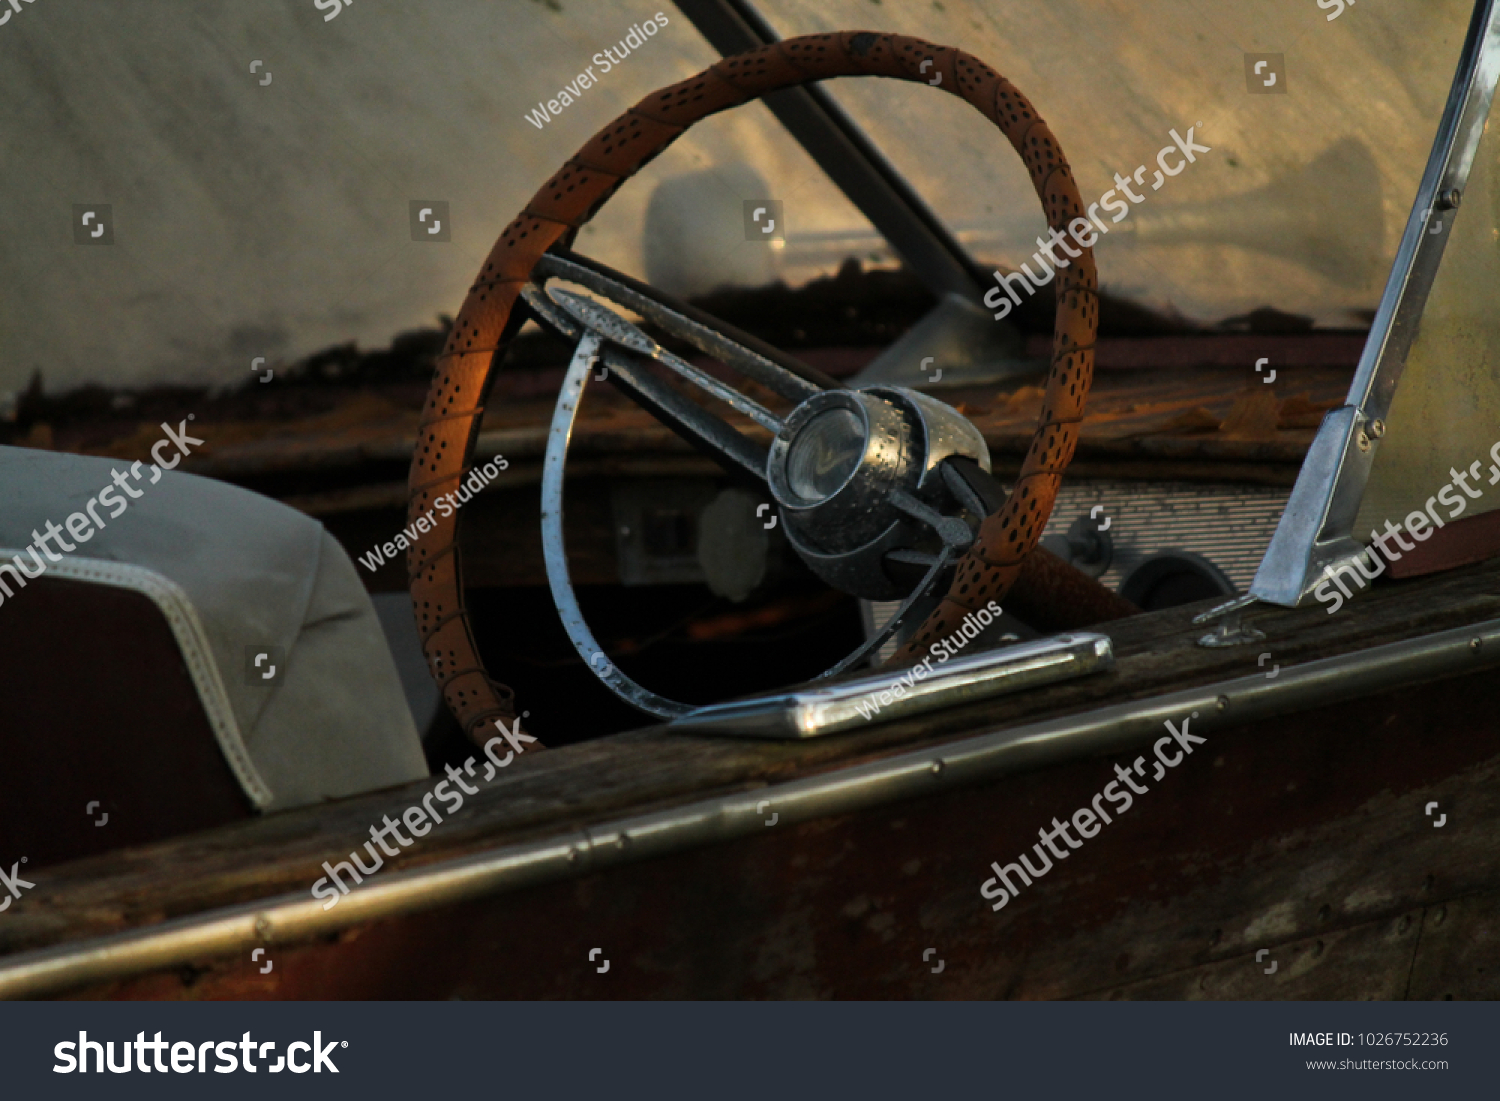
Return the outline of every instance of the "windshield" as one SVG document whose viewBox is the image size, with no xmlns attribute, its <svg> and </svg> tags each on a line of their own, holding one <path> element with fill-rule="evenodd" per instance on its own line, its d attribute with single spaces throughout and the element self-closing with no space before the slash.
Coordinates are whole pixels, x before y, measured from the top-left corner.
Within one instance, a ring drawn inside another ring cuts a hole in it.
<svg viewBox="0 0 1500 1101">
<path fill-rule="evenodd" d="M 455 311 L 500 231 L 545 180 L 595 132 L 651 91 L 699 72 L 719 57 L 674 6 L 658 13 L 608 0 L 582 5 L 448 0 L 439 19 L 428 5 L 335 6 L 244 0 L 183 6 L 163 0 L 93 0 L 28 7 L 0 27 L 0 88 L 8 105 L 0 125 L 7 202 L 0 204 L 0 395 L 23 389 L 37 371 L 50 392 L 84 385 L 242 384 L 257 357 L 272 367 L 351 340 L 370 348 Z M 608 264 L 682 292 L 721 282 L 801 281 L 838 266 L 832 257 L 783 274 L 772 246 L 747 241 L 740 201 L 770 190 L 785 198 L 800 232 L 869 227 L 762 106 L 756 103 L 697 127 L 623 189 L 580 237 L 579 247 Z M 668 247 L 647 256 L 648 238 Z"/>
<path fill-rule="evenodd" d="M 350 340 L 372 347 L 454 310 L 500 229 L 591 134 L 648 92 L 709 66 L 718 56 L 677 8 L 654 13 L 612 1 L 505 4 L 451 0 L 437 19 L 424 6 L 288 5 L 268 0 L 200 5 L 94 0 L 90 4 L 28 6 L 0 30 L 0 84 L 9 106 L 0 126 L 8 202 L 0 205 L 0 394 L 22 389 L 37 371 L 50 391 L 86 384 L 241 383 L 258 357 L 274 365 Z M 1444 100 L 1469 11 L 1463 0 L 1331 10 L 1310 0 L 1276 0 L 1241 9 L 1183 2 L 870 3 L 866 0 L 774 0 L 760 9 L 781 35 L 854 27 L 896 30 L 958 45 L 998 67 L 1032 99 L 1064 144 L 1087 201 L 1106 198 L 1118 174 L 1145 169 L 1127 213 L 1096 246 L 1105 291 L 1202 322 L 1222 322 L 1267 307 L 1330 325 L 1364 325 L 1376 301 Z M 677 294 L 827 276 L 848 258 L 892 267 L 897 261 L 861 215 L 759 103 L 702 123 L 622 189 L 577 242 L 582 251 Z M 1043 219 L 1017 157 L 979 115 L 951 98 L 890 80 L 831 82 L 832 93 L 983 263 L 1013 268 L 1029 259 Z M 1208 150 L 1153 192 L 1158 151 L 1178 146 L 1172 132 Z M 782 224 L 758 240 L 776 212 Z"/>
<path fill-rule="evenodd" d="M 1353 535 L 1363 541 L 1388 520 L 1398 527 L 1417 529 L 1423 542 L 1430 537 L 1432 524 L 1493 511 L 1500 503 L 1500 494 L 1488 488 L 1500 479 L 1500 322 L 1493 303 L 1500 280 L 1500 147 L 1491 131 L 1493 106 L 1457 209 L 1441 211 L 1427 233 L 1447 235 L 1443 255 L 1392 402 L 1386 433 L 1375 459 Z"/>
<path fill-rule="evenodd" d="M 1061 142 L 1087 204 L 1114 192 L 1120 205 L 1095 249 L 1103 290 L 1202 321 L 1217 322 L 1269 307 L 1327 326 L 1366 326 L 1376 304 L 1440 117 L 1473 7 L 1462 0 L 1363 6 L 1288 0 L 1232 5 L 1169 0 L 1052 0 L 1001 4 L 952 1 L 883 5 L 865 0 L 769 0 L 758 7 L 782 36 L 856 28 L 899 32 L 958 47 L 993 65 L 1030 99 Z M 981 259 L 1013 268 L 1030 259 L 1046 223 L 1020 161 L 985 119 L 956 98 L 886 81 L 846 79 L 830 82 L 829 90 Z M 1185 160 L 1172 133 L 1188 138 L 1207 148 L 1174 177 L 1158 176 L 1159 150 L 1169 172 Z"/>
</svg>

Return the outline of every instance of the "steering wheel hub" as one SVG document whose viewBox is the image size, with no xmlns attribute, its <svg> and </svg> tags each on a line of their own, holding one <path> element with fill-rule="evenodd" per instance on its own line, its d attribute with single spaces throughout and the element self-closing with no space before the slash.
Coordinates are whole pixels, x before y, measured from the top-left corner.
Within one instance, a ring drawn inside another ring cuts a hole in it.
<svg viewBox="0 0 1500 1101">
<path fill-rule="evenodd" d="M 887 553 L 899 549 L 916 550 L 943 539 L 925 510 L 913 510 L 913 503 L 926 504 L 938 513 L 952 513 L 956 503 L 936 472 L 939 462 L 954 456 L 970 457 L 987 473 L 991 465 L 987 447 L 980 432 L 954 409 L 921 393 L 900 387 L 872 387 L 861 390 L 827 390 L 804 401 L 788 416 L 770 449 L 766 480 L 783 516 L 789 541 L 806 564 L 828 584 L 859 597 L 887 600 L 905 596 L 910 589 L 892 582 L 883 566 Z"/>
</svg>

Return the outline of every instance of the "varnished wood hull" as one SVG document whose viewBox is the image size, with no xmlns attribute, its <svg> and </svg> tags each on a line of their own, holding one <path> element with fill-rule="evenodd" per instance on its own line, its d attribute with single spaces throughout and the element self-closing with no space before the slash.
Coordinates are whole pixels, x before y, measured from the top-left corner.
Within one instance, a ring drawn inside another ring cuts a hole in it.
<svg viewBox="0 0 1500 1101">
<path fill-rule="evenodd" d="M 88 988 L 80 996 L 115 998 L 1310 998 L 1482 998 L 1500 996 L 1500 734 L 1494 714 L 1494 675 L 1482 672 L 1217 734 L 1113 823 L 995 914 L 978 894 L 991 860 L 1007 863 L 1036 842 L 1036 831 L 1088 802 L 1114 775 L 1109 759 L 1084 759 L 984 786 L 818 822 L 769 827 L 759 836 L 588 876 L 360 926 L 314 943 L 276 947 L 268 976 L 235 958 Z"/>
<path fill-rule="evenodd" d="M 0 995 L 105 998 L 1004 998 L 1126 997 L 1469 998 L 1500 996 L 1500 721 L 1494 716 L 1500 667 L 1500 561 L 1378 587 L 1342 611 L 1264 609 L 1253 618 L 1266 640 L 1223 650 L 1196 646 L 1195 605 L 1112 622 L 1115 671 L 922 717 L 793 744 L 685 736 L 657 727 L 523 756 L 456 814 L 327 912 L 309 894 L 326 861 L 345 859 L 383 819 L 419 802 L 435 780 L 36 870 L 36 883 L 0 922 Z M 995 913 L 980 892 L 985 882 L 1104 789 L 1191 707 L 1205 711 L 1193 731 L 1208 740 L 1160 778 L 1145 766 L 1146 794 Z"/>
</svg>

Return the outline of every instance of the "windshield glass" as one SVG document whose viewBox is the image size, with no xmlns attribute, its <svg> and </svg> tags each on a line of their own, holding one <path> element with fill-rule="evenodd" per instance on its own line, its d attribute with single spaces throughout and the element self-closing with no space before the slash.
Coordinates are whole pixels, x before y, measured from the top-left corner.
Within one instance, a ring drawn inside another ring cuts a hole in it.
<svg viewBox="0 0 1500 1101">
<path fill-rule="evenodd" d="M 1490 488 L 1500 481 L 1500 321 L 1493 301 L 1500 279 L 1500 147 L 1490 131 L 1494 120 L 1493 105 L 1458 209 L 1443 212 L 1427 231 L 1449 236 L 1392 404 L 1387 426 L 1354 527 L 1354 536 L 1366 542 L 1372 529 L 1383 530 L 1386 521 L 1403 528 L 1416 528 L 1423 542 L 1431 536 L 1432 524 L 1490 512 L 1500 505 L 1500 492 Z"/>
<path fill-rule="evenodd" d="M 884 5 L 861 0 L 768 0 L 758 6 L 781 36 L 857 28 L 899 32 L 958 47 L 994 66 L 1031 100 L 1063 145 L 1086 203 L 1102 199 L 1110 230 L 1095 246 L 1102 289 L 1202 321 L 1218 322 L 1269 307 L 1329 326 L 1366 326 L 1378 299 L 1447 95 L 1472 8 L 1462 0 L 1369 7 L 1299 0 L 1227 5 L 1174 0 L 1039 0 L 1002 4 L 948 1 Z M 957 98 L 885 81 L 842 79 L 827 87 L 978 256 L 1013 269 L 1030 259 L 1046 223 L 1019 160 L 987 121 Z M 1168 173 L 1185 161 L 1173 132 L 1203 150 L 1170 179 L 1157 174 L 1160 150 Z"/>
<path fill-rule="evenodd" d="M 258 357 L 271 369 L 333 345 L 385 347 L 395 335 L 455 312 L 500 231 L 546 180 L 598 130 L 648 93 L 709 67 L 719 57 L 680 12 L 600 0 L 496 5 L 485 0 L 445 0 L 438 18 L 430 5 L 285 4 L 282 0 L 212 0 L 186 9 L 167 0 L 94 0 L 27 7 L 0 27 L 0 150 L 7 200 L 0 208 L 0 396 L 23 389 L 37 371 L 49 393 L 82 385 L 241 384 Z M 762 244 L 745 233 L 743 200 L 779 196 L 799 234 L 835 228 L 871 236 L 868 225 L 761 105 L 753 104 L 696 127 L 624 188 L 582 233 L 577 246 L 607 263 L 681 293 L 783 277 L 798 282 L 835 269 L 842 254 L 806 252 L 784 265 L 779 228 Z"/>
<path fill-rule="evenodd" d="M 274 366 L 350 340 L 372 348 L 455 310 L 500 229 L 587 138 L 645 94 L 709 66 L 718 55 L 675 6 L 654 13 L 612 1 L 510 4 L 450 0 L 438 20 L 424 6 L 288 5 L 269 0 L 197 5 L 101 0 L 84 5 L 29 6 L 0 31 L 0 86 L 10 107 L 0 125 L 9 202 L 0 206 L 0 395 L 24 388 L 37 371 L 50 392 L 87 383 L 241 383 L 258 358 Z M 959 45 L 1009 76 L 1051 124 L 1108 230 L 1096 247 L 1105 292 L 1199 323 L 1365 326 L 1377 299 L 1451 80 L 1470 7 L 1463 0 L 1362 7 L 1279 0 L 1236 9 L 1186 1 L 873 4 L 867 0 L 771 0 L 759 9 L 782 36 L 849 27 L 899 31 Z M 578 248 L 678 295 L 831 275 L 849 258 L 892 267 L 898 262 L 871 226 L 759 103 L 702 122 L 624 187 L 579 237 Z M 1013 269 L 1030 260 L 1044 222 L 1019 160 L 983 118 L 954 98 L 895 81 L 839 79 L 826 86 L 983 264 Z M 1151 189 L 1158 163 L 1178 172 Z M 1266 307 L 1301 318 L 1264 321 Z"/>
</svg>

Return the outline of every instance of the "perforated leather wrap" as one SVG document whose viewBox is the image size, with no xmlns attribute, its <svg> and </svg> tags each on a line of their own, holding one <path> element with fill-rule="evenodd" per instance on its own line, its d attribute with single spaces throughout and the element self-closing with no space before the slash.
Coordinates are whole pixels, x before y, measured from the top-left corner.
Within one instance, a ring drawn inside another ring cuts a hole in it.
<svg viewBox="0 0 1500 1101">
<path fill-rule="evenodd" d="M 786 87 L 839 76 L 882 76 L 929 84 L 965 99 L 999 127 L 1023 159 L 1051 227 L 1065 233 L 1072 219 L 1086 217 L 1079 191 L 1056 139 L 1027 99 L 990 66 L 957 49 L 898 35 L 860 31 L 803 36 L 727 58 L 696 76 L 651 94 L 601 130 L 550 179 L 499 237 L 455 320 L 422 413 L 409 480 L 409 523 L 429 513 L 437 497 L 457 489 L 472 455 L 493 370 L 515 328 L 513 305 L 541 255 L 564 235 L 583 225 L 620 186 L 696 121 Z M 909 658 L 958 627 L 967 612 L 1004 597 L 1047 521 L 1063 471 L 1073 453 L 1092 374 L 1097 320 L 1097 275 L 1090 249 L 1056 275 L 1057 311 L 1052 361 L 1040 422 L 1014 490 L 1000 511 L 983 521 L 979 539 L 961 561 L 948 596 L 902 651 Z M 407 552 L 415 614 L 428 660 L 449 707 L 471 739 L 481 743 L 490 734 L 480 728 L 515 716 L 513 691 L 488 676 L 478 655 L 464 602 L 455 513 L 431 517 L 436 526 Z"/>
</svg>

